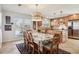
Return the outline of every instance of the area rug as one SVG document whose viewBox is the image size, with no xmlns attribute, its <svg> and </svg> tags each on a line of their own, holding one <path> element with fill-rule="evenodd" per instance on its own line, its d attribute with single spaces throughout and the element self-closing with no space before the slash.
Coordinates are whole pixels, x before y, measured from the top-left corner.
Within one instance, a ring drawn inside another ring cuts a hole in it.
<svg viewBox="0 0 79 59">
<path fill-rule="evenodd" d="M 19 43 L 21 44 L 16 44 L 16 46 L 21 54 L 30 54 L 32 53 L 28 53 L 25 47 L 24 48 L 24 43 Z M 58 54 L 72 54 L 70 52 L 62 50 L 63 49 L 59 49 Z M 36 54 L 37 54 L 37 53 L 36 52 Z"/>
</svg>

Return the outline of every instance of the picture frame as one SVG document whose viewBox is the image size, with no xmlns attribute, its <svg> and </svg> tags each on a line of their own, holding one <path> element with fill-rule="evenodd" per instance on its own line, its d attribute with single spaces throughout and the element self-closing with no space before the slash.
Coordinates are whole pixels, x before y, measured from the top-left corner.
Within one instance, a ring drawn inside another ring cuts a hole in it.
<svg viewBox="0 0 79 59">
<path fill-rule="evenodd" d="M 6 24 L 10 24 L 11 22 L 11 17 L 9 16 L 5 16 L 6 22 Z"/>
<path fill-rule="evenodd" d="M 5 31 L 11 31 L 12 30 L 12 26 L 10 25 L 5 25 Z"/>
</svg>

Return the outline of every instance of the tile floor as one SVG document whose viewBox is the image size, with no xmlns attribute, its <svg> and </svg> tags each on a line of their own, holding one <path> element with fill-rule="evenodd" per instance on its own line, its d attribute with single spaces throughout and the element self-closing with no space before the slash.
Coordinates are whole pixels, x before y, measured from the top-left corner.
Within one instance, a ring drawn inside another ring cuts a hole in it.
<svg viewBox="0 0 79 59">
<path fill-rule="evenodd" d="M 24 42 L 22 41 L 24 40 L 20 40 L 20 41 L 8 42 L 2 44 L 2 48 L 0 48 L 0 54 L 20 54 L 20 53 L 17 48 L 16 45 L 17 44 Z"/>
<path fill-rule="evenodd" d="M 73 54 L 79 54 L 79 40 L 71 39 L 69 39 L 66 43 L 60 44 L 60 48 L 66 51 L 68 51 L 72 53 Z"/>
<path fill-rule="evenodd" d="M 16 45 L 16 44 L 24 42 L 22 41 L 24 40 L 19 40 L 21 41 L 9 42 L 3 43 L 2 49 L 1 47 L 0 50 L 0 54 L 20 54 L 20 53 L 17 48 Z M 78 54 L 79 52 L 79 40 L 69 39 L 67 42 L 60 44 L 60 48 L 67 51 L 71 52 L 73 54 Z"/>
</svg>

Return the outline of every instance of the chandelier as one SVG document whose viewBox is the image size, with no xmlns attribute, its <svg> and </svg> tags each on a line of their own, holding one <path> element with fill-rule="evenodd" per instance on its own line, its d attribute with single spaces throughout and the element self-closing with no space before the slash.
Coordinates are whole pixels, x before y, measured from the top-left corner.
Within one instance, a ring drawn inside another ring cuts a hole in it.
<svg viewBox="0 0 79 59">
<path fill-rule="evenodd" d="M 43 17 L 42 13 L 40 12 L 38 12 L 37 8 L 38 10 L 38 4 L 34 5 L 36 6 L 36 11 L 37 12 L 33 13 L 32 17 L 32 21 L 42 21 Z"/>
</svg>

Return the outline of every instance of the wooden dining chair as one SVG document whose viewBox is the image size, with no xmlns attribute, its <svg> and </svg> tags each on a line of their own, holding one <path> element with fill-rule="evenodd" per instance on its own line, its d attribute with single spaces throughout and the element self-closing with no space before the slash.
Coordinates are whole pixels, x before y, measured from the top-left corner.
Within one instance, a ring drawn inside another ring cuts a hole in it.
<svg viewBox="0 0 79 59">
<path fill-rule="evenodd" d="M 23 34 L 24 42 L 24 47 L 27 48 L 27 44 L 28 44 L 26 36 L 26 32 L 24 30 Z"/>
<path fill-rule="evenodd" d="M 32 34 L 31 32 L 27 32 L 28 36 L 28 41 L 27 39 L 29 48 L 30 54 L 31 52 L 34 53 L 34 46 Z"/>
<path fill-rule="evenodd" d="M 42 52 L 40 45 L 40 41 L 38 44 L 34 42 L 34 50 L 36 54 L 41 54 Z"/>
<path fill-rule="evenodd" d="M 53 39 L 51 40 L 53 41 L 48 44 L 43 46 L 43 53 L 49 54 L 56 53 L 57 54 L 59 49 L 60 37 L 60 35 L 59 34 L 55 34 Z"/>
<path fill-rule="evenodd" d="M 52 42 L 54 49 L 51 49 L 55 51 L 54 52 L 58 54 L 59 46 L 61 39 L 61 35 L 60 34 L 56 34 L 55 33 L 54 38 Z"/>
</svg>

